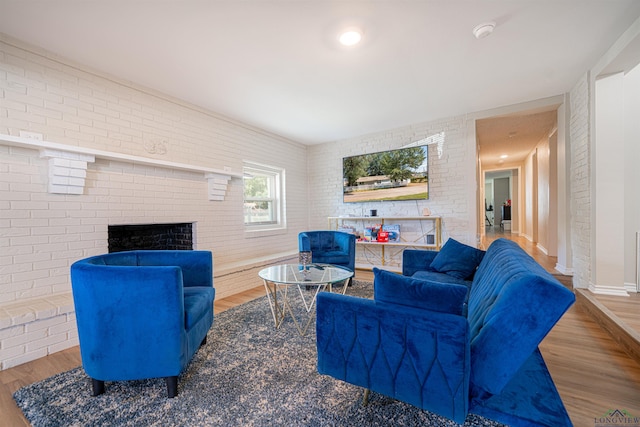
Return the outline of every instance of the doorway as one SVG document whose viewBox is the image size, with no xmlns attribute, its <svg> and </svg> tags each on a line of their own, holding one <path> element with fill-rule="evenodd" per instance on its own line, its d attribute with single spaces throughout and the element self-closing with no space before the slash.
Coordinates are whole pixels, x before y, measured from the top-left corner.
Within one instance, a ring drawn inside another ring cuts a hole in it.
<svg viewBox="0 0 640 427">
<path fill-rule="evenodd" d="M 524 109 L 487 117 L 476 121 L 476 138 L 478 146 L 481 185 L 479 189 L 481 213 L 484 225 L 479 231 L 480 236 L 510 233 L 525 238 L 545 253 L 553 256 L 558 255 L 547 248 L 557 248 L 557 240 L 550 243 L 547 237 L 558 238 L 557 230 L 551 230 L 550 227 L 557 227 L 557 202 L 551 199 L 557 195 L 557 143 L 559 104 L 550 103 L 546 106 L 528 110 Z M 540 236 L 545 236 L 541 243 Z"/>
<path fill-rule="evenodd" d="M 518 185 L 519 170 L 516 168 L 512 169 L 508 169 L 484 172 L 485 222 L 485 235 L 512 234 L 510 233 L 519 234 Z"/>
</svg>

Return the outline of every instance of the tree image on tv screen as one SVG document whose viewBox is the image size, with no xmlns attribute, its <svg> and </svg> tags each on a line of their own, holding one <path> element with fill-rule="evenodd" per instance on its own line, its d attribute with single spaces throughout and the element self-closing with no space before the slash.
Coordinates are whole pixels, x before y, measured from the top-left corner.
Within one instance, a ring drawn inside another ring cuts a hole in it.
<svg viewBox="0 0 640 427">
<path fill-rule="evenodd" d="M 381 174 L 387 176 L 393 181 L 399 181 L 412 178 L 416 169 L 422 165 L 426 157 L 423 151 L 420 147 L 416 147 L 407 149 L 381 153 L 378 159 L 378 164 Z"/>
<path fill-rule="evenodd" d="M 356 156 L 343 159 L 343 163 L 344 177 L 348 186 L 353 186 L 357 185 L 357 180 L 362 177 L 368 175 L 368 170 L 369 162 L 367 158 L 370 156 L 366 155 L 364 156 Z"/>
<path fill-rule="evenodd" d="M 404 200 L 427 199 L 428 195 L 427 185 L 428 179 L 428 163 L 427 146 L 414 147 L 343 158 L 344 197 L 346 201 Z"/>
</svg>

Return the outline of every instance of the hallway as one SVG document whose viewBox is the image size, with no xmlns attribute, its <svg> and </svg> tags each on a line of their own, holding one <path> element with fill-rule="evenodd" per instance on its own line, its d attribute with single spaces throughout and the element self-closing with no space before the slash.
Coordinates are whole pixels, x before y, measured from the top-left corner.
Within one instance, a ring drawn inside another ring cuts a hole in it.
<svg viewBox="0 0 640 427">
<path fill-rule="evenodd" d="M 557 257 L 548 256 L 538 248 L 536 244 L 521 236 L 516 234 L 513 234 L 509 231 L 505 231 L 498 226 L 485 226 L 485 235 L 482 240 L 480 245 L 481 249 L 486 250 L 493 241 L 502 238 L 514 241 L 539 263 L 547 271 L 553 274 L 560 274 L 555 268 L 557 261 Z"/>
</svg>

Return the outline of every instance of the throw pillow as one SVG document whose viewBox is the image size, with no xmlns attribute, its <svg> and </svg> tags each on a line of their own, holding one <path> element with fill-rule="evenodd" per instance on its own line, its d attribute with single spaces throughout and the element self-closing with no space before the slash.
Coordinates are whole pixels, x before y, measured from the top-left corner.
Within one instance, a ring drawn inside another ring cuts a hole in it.
<svg viewBox="0 0 640 427">
<path fill-rule="evenodd" d="M 467 279 L 473 276 L 484 255 L 484 251 L 475 248 L 461 243 L 451 238 L 449 238 L 438 254 L 433 260 L 430 267 L 439 272 L 461 279 Z"/>
<path fill-rule="evenodd" d="M 463 285 L 420 280 L 376 268 L 374 268 L 374 300 L 378 302 L 403 305 L 432 311 L 448 313 L 459 315 L 466 315 L 466 300 L 468 293 L 467 287 Z"/>
</svg>

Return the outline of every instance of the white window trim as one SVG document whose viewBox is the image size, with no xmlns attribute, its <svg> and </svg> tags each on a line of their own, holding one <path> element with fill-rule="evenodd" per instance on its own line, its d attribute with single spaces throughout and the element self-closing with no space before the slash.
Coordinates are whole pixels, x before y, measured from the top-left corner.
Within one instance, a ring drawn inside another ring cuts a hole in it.
<svg viewBox="0 0 640 427">
<path fill-rule="evenodd" d="M 244 161 L 243 170 L 243 174 L 252 169 L 258 172 L 273 174 L 276 178 L 276 192 L 275 199 L 276 219 L 275 223 L 263 224 L 244 224 L 245 237 L 265 237 L 284 234 L 286 231 L 286 214 L 285 169 L 250 161 Z"/>
</svg>

